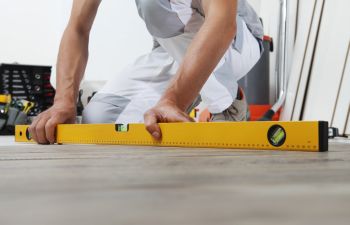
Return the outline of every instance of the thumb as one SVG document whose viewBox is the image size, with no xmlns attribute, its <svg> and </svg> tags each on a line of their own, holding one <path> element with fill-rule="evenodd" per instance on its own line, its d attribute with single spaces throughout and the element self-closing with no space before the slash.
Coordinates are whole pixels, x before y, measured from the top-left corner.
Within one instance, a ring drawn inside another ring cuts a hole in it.
<svg viewBox="0 0 350 225">
<path fill-rule="evenodd" d="M 158 118 L 156 114 L 152 111 L 149 111 L 145 113 L 144 118 L 146 130 L 151 134 L 153 138 L 159 141 L 160 141 L 162 136 L 160 126 L 159 128 L 158 122 Z"/>
</svg>

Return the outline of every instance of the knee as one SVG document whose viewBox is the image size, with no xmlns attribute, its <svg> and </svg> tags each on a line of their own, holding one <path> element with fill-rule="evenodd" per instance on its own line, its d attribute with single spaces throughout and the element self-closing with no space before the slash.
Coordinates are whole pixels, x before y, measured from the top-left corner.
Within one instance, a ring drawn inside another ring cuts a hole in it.
<svg viewBox="0 0 350 225">
<path fill-rule="evenodd" d="M 94 123 L 95 124 L 114 123 L 120 114 L 119 108 L 115 106 L 114 105 L 99 101 L 90 101 L 90 102 L 85 108 L 83 112 L 83 121 L 81 121 L 85 124 L 90 124 Z"/>
<path fill-rule="evenodd" d="M 129 103 L 131 101 L 125 97 L 113 95 L 97 93 L 91 100 L 89 104 L 85 108 L 83 112 L 83 116 L 82 120 L 83 123 L 92 124 L 96 124 L 115 123 L 115 122 Z"/>
<path fill-rule="evenodd" d="M 170 4 L 170 1 L 156 0 L 136 0 L 137 5 L 140 16 L 144 19 L 148 30 L 151 34 L 153 36 L 161 38 L 168 38 L 176 36 L 182 34 L 184 31 L 185 26 L 179 18 L 176 12 L 173 11 Z"/>
<path fill-rule="evenodd" d="M 97 124 L 114 123 L 115 121 L 107 112 L 106 106 L 98 102 L 90 102 L 85 108 L 82 115 L 82 123 L 87 124 Z"/>
</svg>

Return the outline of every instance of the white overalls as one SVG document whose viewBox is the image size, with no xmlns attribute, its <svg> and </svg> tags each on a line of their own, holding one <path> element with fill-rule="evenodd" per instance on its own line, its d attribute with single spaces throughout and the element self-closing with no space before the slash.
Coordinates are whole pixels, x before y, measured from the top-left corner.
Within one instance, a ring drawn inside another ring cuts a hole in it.
<svg viewBox="0 0 350 225">
<path fill-rule="evenodd" d="M 187 49 L 204 22 L 205 16 L 201 4 L 201 0 L 136 0 L 140 16 L 144 19 L 148 30 L 154 39 L 154 49 L 148 54 L 140 57 L 110 81 L 94 96 L 83 112 L 83 123 L 134 123 L 143 122 L 143 114 L 156 104 L 176 73 L 179 66 L 183 59 Z M 237 81 L 248 73 L 261 56 L 261 48 L 260 41 L 263 35 L 262 27 L 259 19 L 254 11 L 245 0 L 238 0 L 237 33 L 231 45 L 203 87 L 200 93 L 200 98 L 208 107 L 210 113 L 220 113 L 229 107 L 236 100 L 238 86 Z"/>
</svg>

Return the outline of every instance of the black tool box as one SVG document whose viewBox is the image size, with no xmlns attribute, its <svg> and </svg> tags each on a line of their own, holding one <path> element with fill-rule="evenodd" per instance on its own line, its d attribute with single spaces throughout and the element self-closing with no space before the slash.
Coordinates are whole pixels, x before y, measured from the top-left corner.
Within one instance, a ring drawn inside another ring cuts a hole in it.
<svg viewBox="0 0 350 225">
<path fill-rule="evenodd" d="M 51 72 L 51 66 L 22 65 L 18 64 L 0 64 L 0 94 L 11 95 L 15 99 L 22 99 L 30 101 L 35 103 L 35 106 L 28 112 L 28 116 L 35 116 L 52 106 L 55 94 L 55 91 L 50 82 Z"/>
</svg>

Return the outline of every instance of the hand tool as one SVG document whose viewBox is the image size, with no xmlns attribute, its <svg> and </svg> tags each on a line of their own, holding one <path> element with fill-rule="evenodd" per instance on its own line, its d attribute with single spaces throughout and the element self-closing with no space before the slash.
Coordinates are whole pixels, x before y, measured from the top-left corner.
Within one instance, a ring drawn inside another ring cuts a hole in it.
<svg viewBox="0 0 350 225">
<path fill-rule="evenodd" d="M 303 122 L 285 122 L 260 121 L 256 122 L 227 122 L 215 123 L 211 122 L 207 123 L 163 123 L 159 124 L 162 131 L 162 141 L 155 141 L 152 137 L 146 130 L 144 124 L 67 124 L 57 125 L 56 138 L 58 144 L 99 144 L 122 145 L 134 145 L 157 146 L 209 148 L 216 148 L 260 150 L 287 150 L 302 151 L 321 152 L 328 151 L 328 122 L 319 121 Z M 15 140 L 18 142 L 33 142 L 27 126 L 16 126 Z"/>
</svg>

